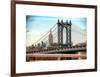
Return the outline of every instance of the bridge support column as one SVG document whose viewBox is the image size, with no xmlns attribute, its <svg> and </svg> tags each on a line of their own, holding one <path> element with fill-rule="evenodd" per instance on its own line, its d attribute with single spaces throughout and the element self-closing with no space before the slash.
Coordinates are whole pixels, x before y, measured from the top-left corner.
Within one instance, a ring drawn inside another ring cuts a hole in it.
<svg viewBox="0 0 100 77">
<path fill-rule="evenodd" d="M 66 43 L 67 47 L 69 47 L 70 48 L 72 43 L 71 42 L 71 26 L 72 24 L 70 20 L 69 24 L 67 20 L 65 26 L 66 24 Z"/>
<path fill-rule="evenodd" d="M 61 23 L 60 23 L 58 19 L 58 44 L 61 45 L 63 44 L 63 27 Z"/>
</svg>

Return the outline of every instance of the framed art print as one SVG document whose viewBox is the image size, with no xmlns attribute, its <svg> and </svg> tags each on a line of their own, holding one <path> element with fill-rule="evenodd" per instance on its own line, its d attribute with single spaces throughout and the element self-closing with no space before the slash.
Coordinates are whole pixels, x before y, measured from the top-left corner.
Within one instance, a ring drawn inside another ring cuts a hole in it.
<svg viewBox="0 0 100 77">
<path fill-rule="evenodd" d="M 93 5 L 86 5 L 72 4 L 56 3 L 42 2 L 24 1 L 16 0 L 12 0 L 11 3 L 11 77 L 20 76 L 38 75 L 49 74 L 71 73 L 80 72 L 84 72 L 97 71 L 97 6 Z"/>
</svg>

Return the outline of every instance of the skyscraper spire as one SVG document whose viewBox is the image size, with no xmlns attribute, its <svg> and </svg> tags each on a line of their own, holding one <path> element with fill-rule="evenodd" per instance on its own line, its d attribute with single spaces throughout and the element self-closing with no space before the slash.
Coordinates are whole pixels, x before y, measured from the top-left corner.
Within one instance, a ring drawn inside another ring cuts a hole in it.
<svg viewBox="0 0 100 77">
<path fill-rule="evenodd" d="M 53 44 L 53 38 L 52 31 L 50 29 L 49 38 L 49 45 Z"/>
</svg>

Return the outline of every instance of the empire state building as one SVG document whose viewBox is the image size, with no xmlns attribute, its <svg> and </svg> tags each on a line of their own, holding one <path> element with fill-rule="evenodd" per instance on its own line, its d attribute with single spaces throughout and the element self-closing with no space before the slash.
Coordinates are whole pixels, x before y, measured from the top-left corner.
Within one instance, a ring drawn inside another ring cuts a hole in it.
<svg viewBox="0 0 100 77">
<path fill-rule="evenodd" d="M 51 31 L 50 29 L 49 38 L 49 45 L 52 45 L 53 43 L 53 36 Z"/>
</svg>

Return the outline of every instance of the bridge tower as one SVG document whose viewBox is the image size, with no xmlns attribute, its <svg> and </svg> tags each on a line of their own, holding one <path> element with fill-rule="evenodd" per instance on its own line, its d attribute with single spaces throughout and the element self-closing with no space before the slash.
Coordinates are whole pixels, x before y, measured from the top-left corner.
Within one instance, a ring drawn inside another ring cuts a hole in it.
<svg viewBox="0 0 100 77">
<path fill-rule="evenodd" d="M 64 46 L 70 48 L 72 44 L 71 41 L 71 27 L 72 23 L 70 19 L 69 23 L 68 20 L 65 22 L 64 23 L 62 19 L 60 23 L 59 19 L 57 23 L 58 27 L 58 44 L 62 46 Z M 66 30 L 66 38 L 65 36 L 66 40 L 66 42 L 67 43 L 63 44 L 63 31 L 64 27 Z"/>
</svg>

